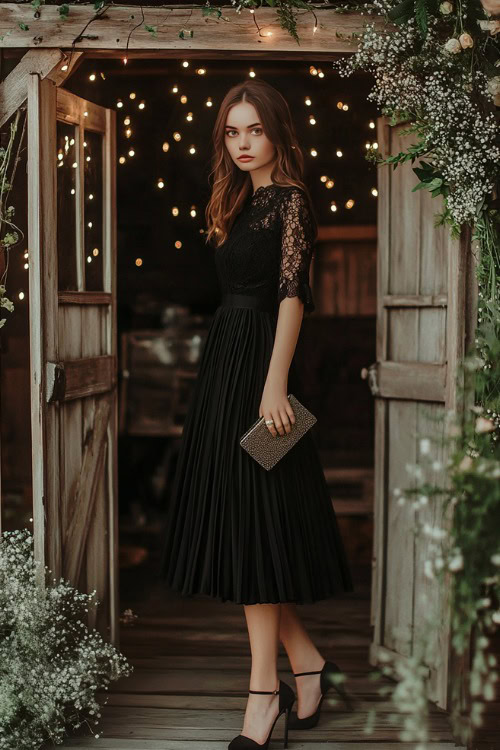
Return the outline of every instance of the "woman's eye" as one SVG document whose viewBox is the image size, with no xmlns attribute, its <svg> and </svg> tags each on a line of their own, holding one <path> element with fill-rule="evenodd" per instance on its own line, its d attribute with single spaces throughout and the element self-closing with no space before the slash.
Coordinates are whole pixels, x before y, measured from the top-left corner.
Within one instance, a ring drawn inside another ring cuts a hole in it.
<svg viewBox="0 0 500 750">
<path fill-rule="evenodd" d="M 258 127 L 255 128 L 253 128 L 251 132 L 254 133 L 252 132 L 258 131 L 258 135 L 262 133 L 262 128 Z M 236 133 L 238 131 L 232 130 L 227 130 L 226 133 L 226 135 L 230 136 L 232 133 Z"/>
</svg>

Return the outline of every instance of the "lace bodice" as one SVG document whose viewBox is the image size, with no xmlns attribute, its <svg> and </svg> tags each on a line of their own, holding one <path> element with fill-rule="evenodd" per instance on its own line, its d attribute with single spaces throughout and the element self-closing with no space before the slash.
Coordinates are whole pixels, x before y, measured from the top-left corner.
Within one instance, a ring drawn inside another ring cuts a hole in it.
<svg viewBox="0 0 500 750">
<path fill-rule="evenodd" d="M 256 295 L 266 301 L 276 303 L 276 310 L 283 298 L 297 296 L 304 302 L 304 312 L 312 312 L 315 308 L 309 281 L 309 272 L 313 249 L 313 227 L 305 194 L 301 189 L 294 186 L 271 185 L 258 187 L 255 193 L 249 195 L 243 209 L 237 217 L 226 241 L 215 250 L 215 261 L 217 273 L 222 292 Z"/>
</svg>

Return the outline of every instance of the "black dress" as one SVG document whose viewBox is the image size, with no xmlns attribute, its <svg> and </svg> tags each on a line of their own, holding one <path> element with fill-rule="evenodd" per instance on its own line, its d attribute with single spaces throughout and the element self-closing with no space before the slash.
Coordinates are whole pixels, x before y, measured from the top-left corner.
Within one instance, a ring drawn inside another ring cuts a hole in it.
<svg viewBox="0 0 500 750">
<path fill-rule="evenodd" d="M 204 341 L 196 379 L 187 412 L 167 516 L 161 574 L 168 586 L 186 596 L 201 594 L 241 604 L 292 602 L 311 603 L 352 589 L 351 577 L 312 430 L 306 433 L 270 471 L 263 469 L 239 444 L 240 437 L 257 418 L 272 351 L 280 301 L 286 296 L 300 296 L 307 312 L 314 309 L 308 274 L 312 251 L 310 214 L 304 193 L 300 188 L 273 184 L 250 193 L 225 242 L 215 249 L 216 270 L 223 295 Z M 298 379 L 294 357 L 289 370 L 287 393 L 292 393 L 307 407 Z"/>
</svg>

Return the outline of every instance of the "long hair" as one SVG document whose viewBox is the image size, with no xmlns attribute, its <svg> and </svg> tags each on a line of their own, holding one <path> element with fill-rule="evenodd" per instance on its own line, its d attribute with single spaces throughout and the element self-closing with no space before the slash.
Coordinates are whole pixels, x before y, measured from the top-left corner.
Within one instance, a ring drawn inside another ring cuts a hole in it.
<svg viewBox="0 0 500 750">
<path fill-rule="evenodd" d="M 297 140 L 288 104 L 279 91 L 269 84 L 261 80 L 248 80 L 234 86 L 228 91 L 221 104 L 213 130 L 213 147 L 212 168 L 208 179 L 212 178 L 212 193 L 205 211 L 207 226 L 207 243 L 213 239 L 216 247 L 225 242 L 235 219 L 253 188 L 250 174 L 242 171 L 235 165 L 225 146 L 225 129 L 228 113 L 231 107 L 240 102 L 248 102 L 254 106 L 257 112 L 265 134 L 275 147 L 276 155 L 271 177 L 272 182 L 282 186 L 295 186 L 304 190 L 311 212 L 311 216 L 315 235 L 317 231 L 317 224 L 309 192 L 303 181 L 304 157 L 302 150 Z"/>
</svg>

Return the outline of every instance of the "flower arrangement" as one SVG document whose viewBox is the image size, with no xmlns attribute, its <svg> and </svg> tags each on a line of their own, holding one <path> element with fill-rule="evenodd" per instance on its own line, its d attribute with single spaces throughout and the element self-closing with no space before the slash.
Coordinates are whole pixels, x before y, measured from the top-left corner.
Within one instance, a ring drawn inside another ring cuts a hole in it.
<svg viewBox="0 0 500 750">
<path fill-rule="evenodd" d="M 47 740 L 61 745 L 68 728 L 77 728 L 86 721 L 98 724 L 101 709 L 96 697 L 97 690 L 106 690 L 111 681 L 131 674 L 133 669 L 122 655 L 95 630 L 89 630 L 84 621 L 90 606 L 97 605 L 94 594 L 80 593 L 62 578 L 44 586 L 39 585 L 39 567 L 33 558 L 33 536 L 25 529 L 21 531 L 5 532 L 0 536 L 0 750 L 36 750 Z"/>
</svg>

